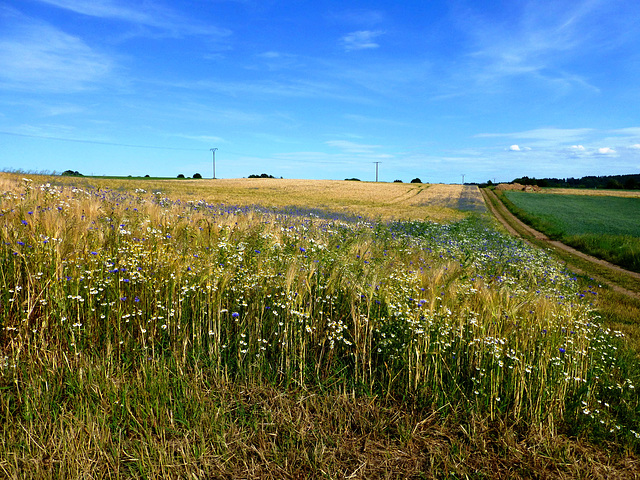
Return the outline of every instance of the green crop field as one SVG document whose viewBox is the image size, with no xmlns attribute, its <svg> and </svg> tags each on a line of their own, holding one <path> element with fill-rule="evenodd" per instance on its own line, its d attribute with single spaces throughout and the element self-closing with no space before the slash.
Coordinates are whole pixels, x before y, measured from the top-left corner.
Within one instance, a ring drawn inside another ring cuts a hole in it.
<svg viewBox="0 0 640 480">
<path fill-rule="evenodd" d="M 599 257 L 635 271 L 640 271 L 640 198 L 629 198 L 609 196 L 546 194 L 510 191 L 503 193 L 513 211 L 534 227 L 550 236 L 595 256 Z"/>
<path fill-rule="evenodd" d="M 598 196 L 545 194 L 511 191 L 504 193 L 514 205 L 530 214 L 542 219 L 568 235 L 593 234 L 626 235 L 640 237 L 640 198 L 606 197 Z"/>
<path fill-rule="evenodd" d="M 135 182 L 116 188 L 7 177 L 0 183 L 0 476 L 14 478 L 513 478 L 627 476 L 636 470 L 640 443 L 640 372 L 637 355 L 621 332 L 607 325 L 596 311 L 599 286 L 585 283 L 547 253 L 496 231 L 489 218 L 480 213 L 450 215 L 450 221 L 403 220 L 292 206 L 245 204 L 215 203 L 197 198 L 191 189 L 174 196 Z M 413 191 L 394 189 L 388 198 L 380 197 L 380 185 L 361 186 L 362 196 L 353 197 L 353 187 L 346 182 L 333 187 L 344 190 L 352 209 L 360 204 L 370 212 L 388 212 L 395 203 L 424 201 Z M 250 185 L 270 195 L 272 183 Z M 322 190 L 323 184 L 307 183 L 305 191 Z"/>
</svg>

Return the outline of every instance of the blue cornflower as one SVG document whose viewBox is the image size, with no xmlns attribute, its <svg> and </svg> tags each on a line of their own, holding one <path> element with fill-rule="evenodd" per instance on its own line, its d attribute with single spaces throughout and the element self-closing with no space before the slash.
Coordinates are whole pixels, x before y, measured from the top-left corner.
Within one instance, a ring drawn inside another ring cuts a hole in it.
<svg viewBox="0 0 640 480">
<path fill-rule="evenodd" d="M 239 313 L 237 312 L 233 312 L 232 315 L 233 318 L 237 318 L 239 317 Z"/>
<path fill-rule="evenodd" d="M 565 353 L 566 351 L 566 349 L 562 347 L 560 347 L 559 350 L 560 353 Z"/>
</svg>

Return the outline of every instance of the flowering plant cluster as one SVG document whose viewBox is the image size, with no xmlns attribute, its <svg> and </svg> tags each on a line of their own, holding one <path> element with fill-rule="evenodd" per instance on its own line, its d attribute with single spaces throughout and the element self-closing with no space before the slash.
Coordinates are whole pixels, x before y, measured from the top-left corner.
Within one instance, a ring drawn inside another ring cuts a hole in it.
<svg viewBox="0 0 640 480">
<path fill-rule="evenodd" d="M 496 232 L 484 218 L 473 216 L 457 223 L 397 222 L 388 224 L 326 213 L 186 202 L 139 190 L 130 195 L 119 191 L 26 184 L 0 195 L 0 247 L 1 267 L 0 374 L 6 378 L 20 376 L 20 365 L 39 357 L 44 362 L 52 349 L 69 362 L 93 362 L 107 355 L 119 371 L 165 362 L 205 370 L 214 377 L 256 379 L 283 385 L 312 386 L 319 383 L 369 394 L 402 396 L 432 403 L 437 410 L 453 411 L 461 407 L 475 413 L 549 431 L 571 421 L 614 436 L 638 437 L 633 422 L 639 417 L 635 378 L 626 378 L 618 353 L 621 333 L 603 327 L 592 307 L 596 288 L 580 289 L 575 278 L 545 253 Z"/>
</svg>

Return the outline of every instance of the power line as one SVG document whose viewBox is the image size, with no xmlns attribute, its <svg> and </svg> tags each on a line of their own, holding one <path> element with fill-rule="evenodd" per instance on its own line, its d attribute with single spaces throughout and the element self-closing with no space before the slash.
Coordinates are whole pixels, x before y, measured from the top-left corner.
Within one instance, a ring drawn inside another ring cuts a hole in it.
<svg viewBox="0 0 640 480">
<path fill-rule="evenodd" d="M 181 151 L 203 151 L 204 149 L 172 147 L 167 147 L 144 145 L 128 144 L 112 142 L 89 140 L 75 139 L 42 135 L 26 134 L 15 133 L 13 132 L 0 131 L 0 134 L 5 135 L 18 137 L 33 138 L 68 142 L 77 143 L 92 144 L 133 148 L 135 148 Z"/>
<path fill-rule="evenodd" d="M 193 148 L 167 147 L 148 145 L 130 144 L 92 140 L 88 140 L 51 136 L 46 135 L 26 134 L 4 131 L 0 131 L 0 135 L 58 141 L 65 142 L 111 146 L 130 148 L 150 149 L 174 151 L 183 151 L 202 152 L 205 148 Z M 339 165 L 344 165 L 348 163 L 344 161 L 334 161 L 326 160 L 318 161 L 300 160 L 279 158 L 278 160 L 291 162 L 293 163 Z M 264 159 L 264 157 L 258 157 L 254 154 L 229 151 L 225 150 L 225 153 L 240 156 L 254 157 L 258 159 Z M 376 164 L 376 183 L 378 180 L 378 164 L 383 162 L 372 162 Z M 214 172 L 215 179 L 215 152 L 213 152 Z"/>
</svg>

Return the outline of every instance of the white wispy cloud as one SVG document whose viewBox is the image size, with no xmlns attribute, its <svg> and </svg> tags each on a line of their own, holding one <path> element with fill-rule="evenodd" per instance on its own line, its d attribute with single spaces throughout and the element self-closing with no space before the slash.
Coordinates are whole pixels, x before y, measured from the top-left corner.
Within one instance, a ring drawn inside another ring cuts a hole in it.
<svg viewBox="0 0 640 480">
<path fill-rule="evenodd" d="M 325 142 L 328 146 L 340 149 L 348 153 L 369 154 L 383 147 L 380 145 L 374 145 L 362 144 L 354 142 L 343 140 L 331 140 Z"/>
<path fill-rule="evenodd" d="M 133 23 L 139 23 L 154 26 L 158 26 L 158 20 L 149 12 L 144 12 L 116 2 L 108 0 L 93 0 L 89 2 L 81 0 L 38 0 L 42 3 L 48 4 L 63 9 L 89 16 L 122 20 Z"/>
<path fill-rule="evenodd" d="M 359 26 L 370 27 L 380 24 L 385 20 L 386 16 L 383 11 L 378 10 L 360 9 L 352 9 L 343 11 L 330 13 L 328 17 L 332 20 L 342 23 L 354 24 Z"/>
<path fill-rule="evenodd" d="M 0 25 L 7 25 L 0 37 L 0 84 L 5 88 L 22 91 L 57 92 L 73 92 L 87 89 L 106 79 L 115 67 L 115 63 L 111 57 L 92 48 L 79 38 L 68 34 L 48 24 L 32 20 L 14 12 L 4 11 Z"/>
<path fill-rule="evenodd" d="M 632 154 L 634 150 L 634 146 L 597 147 L 586 147 L 582 145 L 573 145 L 563 151 L 571 158 L 582 158 L 604 156 L 616 156 Z M 640 150 L 640 144 L 636 147 Z"/>
<path fill-rule="evenodd" d="M 181 134 L 170 134 L 176 137 L 207 143 L 212 144 L 219 143 L 223 143 L 226 141 L 222 138 L 217 136 L 205 135 Z"/>
<path fill-rule="evenodd" d="M 623 128 L 611 130 L 610 133 L 617 135 L 633 137 L 637 137 L 640 138 L 640 127 L 626 127 L 628 128 Z"/>
<path fill-rule="evenodd" d="M 474 136 L 476 138 L 506 138 L 520 140 L 525 140 L 537 146 L 553 146 L 570 143 L 577 142 L 584 139 L 593 134 L 594 129 L 586 128 L 563 129 L 561 128 L 541 128 L 518 132 L 490 133 L 481 133 Z"/>
<path fill-rule="evenodd" d="M 304 61 L 302 61 L 298 55 L 285 52 L 277 51 L 272 50 L 260 53 L 254 56 L 271 71 L 287 69 L 300 69 L 304 68 Z"/>
<path fill-rule="evenodd" d="M 25 107 L 32 110 L 37 115 L 40 117 L 51 117 L 80 114 L 87 112 L 88 108 L 87 106 L 79 104 L 66 102 L 46 101 L 25 98 L 21 95 L 19 99 L 15 98 L 10 100 L 3 101 L 2 104 L 10 107 L 11 108 L 19 108 L 24 111 Z"/>
<path fill-rule="evenodd" d="M 201 91 L 221 93 L 232 98 L 254 96 L 262 99 L 272 97 L 308 98 L 319 99 L 329 99 L 345 101 L 361 104 L 372 102 L 363 93 L 345 85 L 345 82 L 337 82 L 330 79 L 306 78 L 302 76 L 298 78 L 292 76 L 288 78 L 281 78 L 267 79 L 257 78 L 245 81 L 220 81 L 216 80 L 180 81 L 173 82 L 162 80 L 153 80 L 157 84 L 166 87 L 183 89 L 187 91 Z"/>
<path fill-rule="evenodd" d="M 157 2 L 145 2 L 135 1 L 123 2 L 115 0 L 94 0 L 90 1 L 80 0 L 37 0 L 43 3 L 84 15 L 98 18 L 116 20 L 138 25 L 156 28 L 164 31 L 174 36 L 190 35 L 227 36 L 231 34 L 231 30 L 213 25 L 205 25 L 193 20 L 186 19 L 171 9 L 162 6 Z"/>
<path fill-rule="evenodd" d="M 294 151 L 290 152 L 282 152 L 274 154 L 273 157 L 286 160 L 292 162 L 306 164 L 357 164 L 357 161 L 348 158 L 342 154 L 330 154 L 325 152 L 307 151 Z"/>
<path fill-rule="evenodd" d="M 522 146 L 521 146 L 517 144 L 513 144 L 515 145 L 511 145 L 508 149 L 510 151 L 517 152 L 521 152 L 530 151 L 531 149 L 530 147 Z"/>
<path fill-rule="evenodd" d="M 359 114 L 350 114 L 348 113 L 343 115 L 343 118 L 351 122 L 355 122 L 363 124 L 372 124 L 392 126 L 399 127 L 406 127 L 412 125 L 410 121 L 399 120 L 395 118 L 383 117 L 371 116 Z"/>
<path fill-rule="evenodd" d="M 597 149 L 597 153 L 601 155 L 612 155 L 617 153 L 615 150 L 609 147 L 602 147 Z"/>
<path fill-rule="evenodd" d="M 577 87 L 597 92 L 599 88 L 591 83 L 590 79 L 572 68 L 571 60 L 583 56 L 586 46 L 595 43 L 591 37 L 599 28 L 597 21 L 599 2 L 593 1 L 548 3 L 522 2 L 510 9 L 512 14 L 504 18 L 486 17 L 470 8 L 458 17 L 459 24 L 471 40 L 468 67 L 465 71 L 471 80 L 488 85 L 505 80 L 524 77 L 532 80 L 535 84 L 549 88 L 563 94 Z"/>
<path fill-rule="evenodd" d="M 362 30 L 358 31 L 352 32 L 344 36 L 341 40 L 345 50 L 349 51 L 378 48 L 379 46 L 375 39 L 384 33 L 380 31 Z"/>
</svg>

